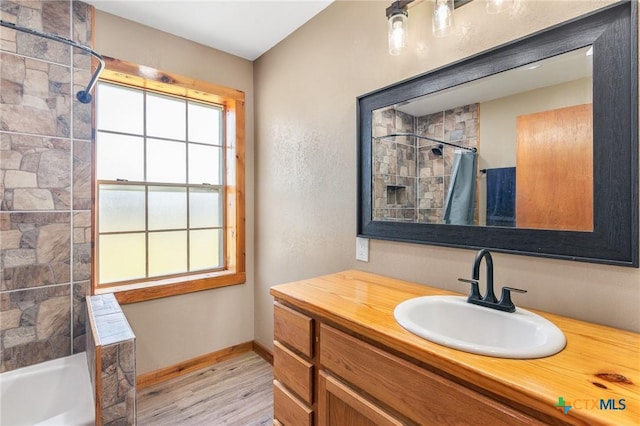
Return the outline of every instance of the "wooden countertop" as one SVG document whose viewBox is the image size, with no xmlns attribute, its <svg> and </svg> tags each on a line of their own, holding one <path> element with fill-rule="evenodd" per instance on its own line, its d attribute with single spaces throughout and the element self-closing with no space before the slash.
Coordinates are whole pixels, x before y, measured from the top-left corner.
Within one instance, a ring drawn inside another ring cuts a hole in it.
<svg viewBox="0 0 640 426">
<path fill-rule="evenodd" d="M 567 344 L 564 350 L 553 356 L 538 359 L 522 360 L 495 358 L 463 352 L 433 343 L 412 334 L 398 325 L 393 316 L 394 307 L 402 301 L 419 296 L 456 293 L 364 272 L 353 270 L 271 287 L 271 295 L 383 345 L 498 395 L 564 421 L 576 424 L 601 425 L 640 425 L 640 334 L 625 331 L 532 310 L 556 324 L 565 333 Z M 615 401 L 616 410 L 600 409 L 600 399 Z M 566 404 L 574 407 L 566 413 L 554 406 L 562 396 Z"/>
</svg>

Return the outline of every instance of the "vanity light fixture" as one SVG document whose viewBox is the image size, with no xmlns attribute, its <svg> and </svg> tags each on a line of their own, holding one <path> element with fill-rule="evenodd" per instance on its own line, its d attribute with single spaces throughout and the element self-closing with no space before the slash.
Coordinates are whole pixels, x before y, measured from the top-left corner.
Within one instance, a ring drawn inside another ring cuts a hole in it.
<svg viewBox="0 0 640 426">
<path fill-rule="evenodd" d="M 386 15 L 388 19 L 388 34 L 389 54 L 394 56 L 399 55 L 407 48 L 408 26 L 408 18 L 407 5 L 414 0 L 399 1 L 394 1 L 386 10 Z"/>
<path fill-rule="evenodd" d="M 386 8 L 386 16 L 388 20 L 388 34 L 389 54 L 394 56 L 399 55 L 405 51 L 407 47 L 408 31 L 408 5 L 415 1 L 417 4 L 425 0 L 395 0 L 390 6 Z M 474 0 L 428 0 L 433 2 L 432 26 L 433 34 L 439 38 L 448 34 L 453 26 L 453 13 L 454 9 Z M 509 3 L 516 0 L 492 0 L 500 2 L 500 1 Z"/>
</svg>

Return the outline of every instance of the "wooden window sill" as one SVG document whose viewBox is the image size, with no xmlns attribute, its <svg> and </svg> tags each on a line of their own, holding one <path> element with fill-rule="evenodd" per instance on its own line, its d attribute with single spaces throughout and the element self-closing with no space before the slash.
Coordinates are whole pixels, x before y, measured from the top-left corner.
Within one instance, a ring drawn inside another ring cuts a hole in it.
<svg viewBox="0 0 640 426">
<path fill-rule="evenodd" d="M 206 273 L 184 277 L 165 279 L 132 284 L 107 287 L 99 287 L 95 289 L 95 294 L 113 293 L 120 304 L 126 304 L 167 297 L 222 287 L 242 284 L 246 282 L 246 272 L 222 271 L 220 272 Z"/>
</svg>

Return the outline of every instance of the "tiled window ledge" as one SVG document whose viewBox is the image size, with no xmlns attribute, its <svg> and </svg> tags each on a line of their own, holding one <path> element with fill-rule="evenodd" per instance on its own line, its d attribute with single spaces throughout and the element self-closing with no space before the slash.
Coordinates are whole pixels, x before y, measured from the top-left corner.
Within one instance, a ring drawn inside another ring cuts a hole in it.
<svg viewBox="0 0 640 426">
<path fill-rule="evenodd" d="M 87 335 L 87 357 L 94 395 L 96 410 L 96 425 L 102 425 L 107 426 L 119 424 L 135 425 L 136 419 L 135 392 L 136 384 L 135 353 L 135 336 L 115 297 L 112 293 L 87 297 L 87 308 L 89 325 Z"/>
</svg>

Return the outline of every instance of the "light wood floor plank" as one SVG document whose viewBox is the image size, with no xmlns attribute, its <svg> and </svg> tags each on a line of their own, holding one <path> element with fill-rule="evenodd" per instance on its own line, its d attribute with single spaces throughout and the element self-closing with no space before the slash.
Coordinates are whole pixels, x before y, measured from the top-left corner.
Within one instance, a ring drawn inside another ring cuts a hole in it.
<svg viewBox="0 0 640 426">
<path fill-rule="evenodd" d="M 182 425 L 248 426 L 271 425 L 273 420 L 273 402 L 272 387 L 273 373 L 271 365 L 255 353 L 250 352 L 229 360 L 147 388 L 138 392 L 137 401 L 137 425 L 170 426 Z"/>
</svg>

